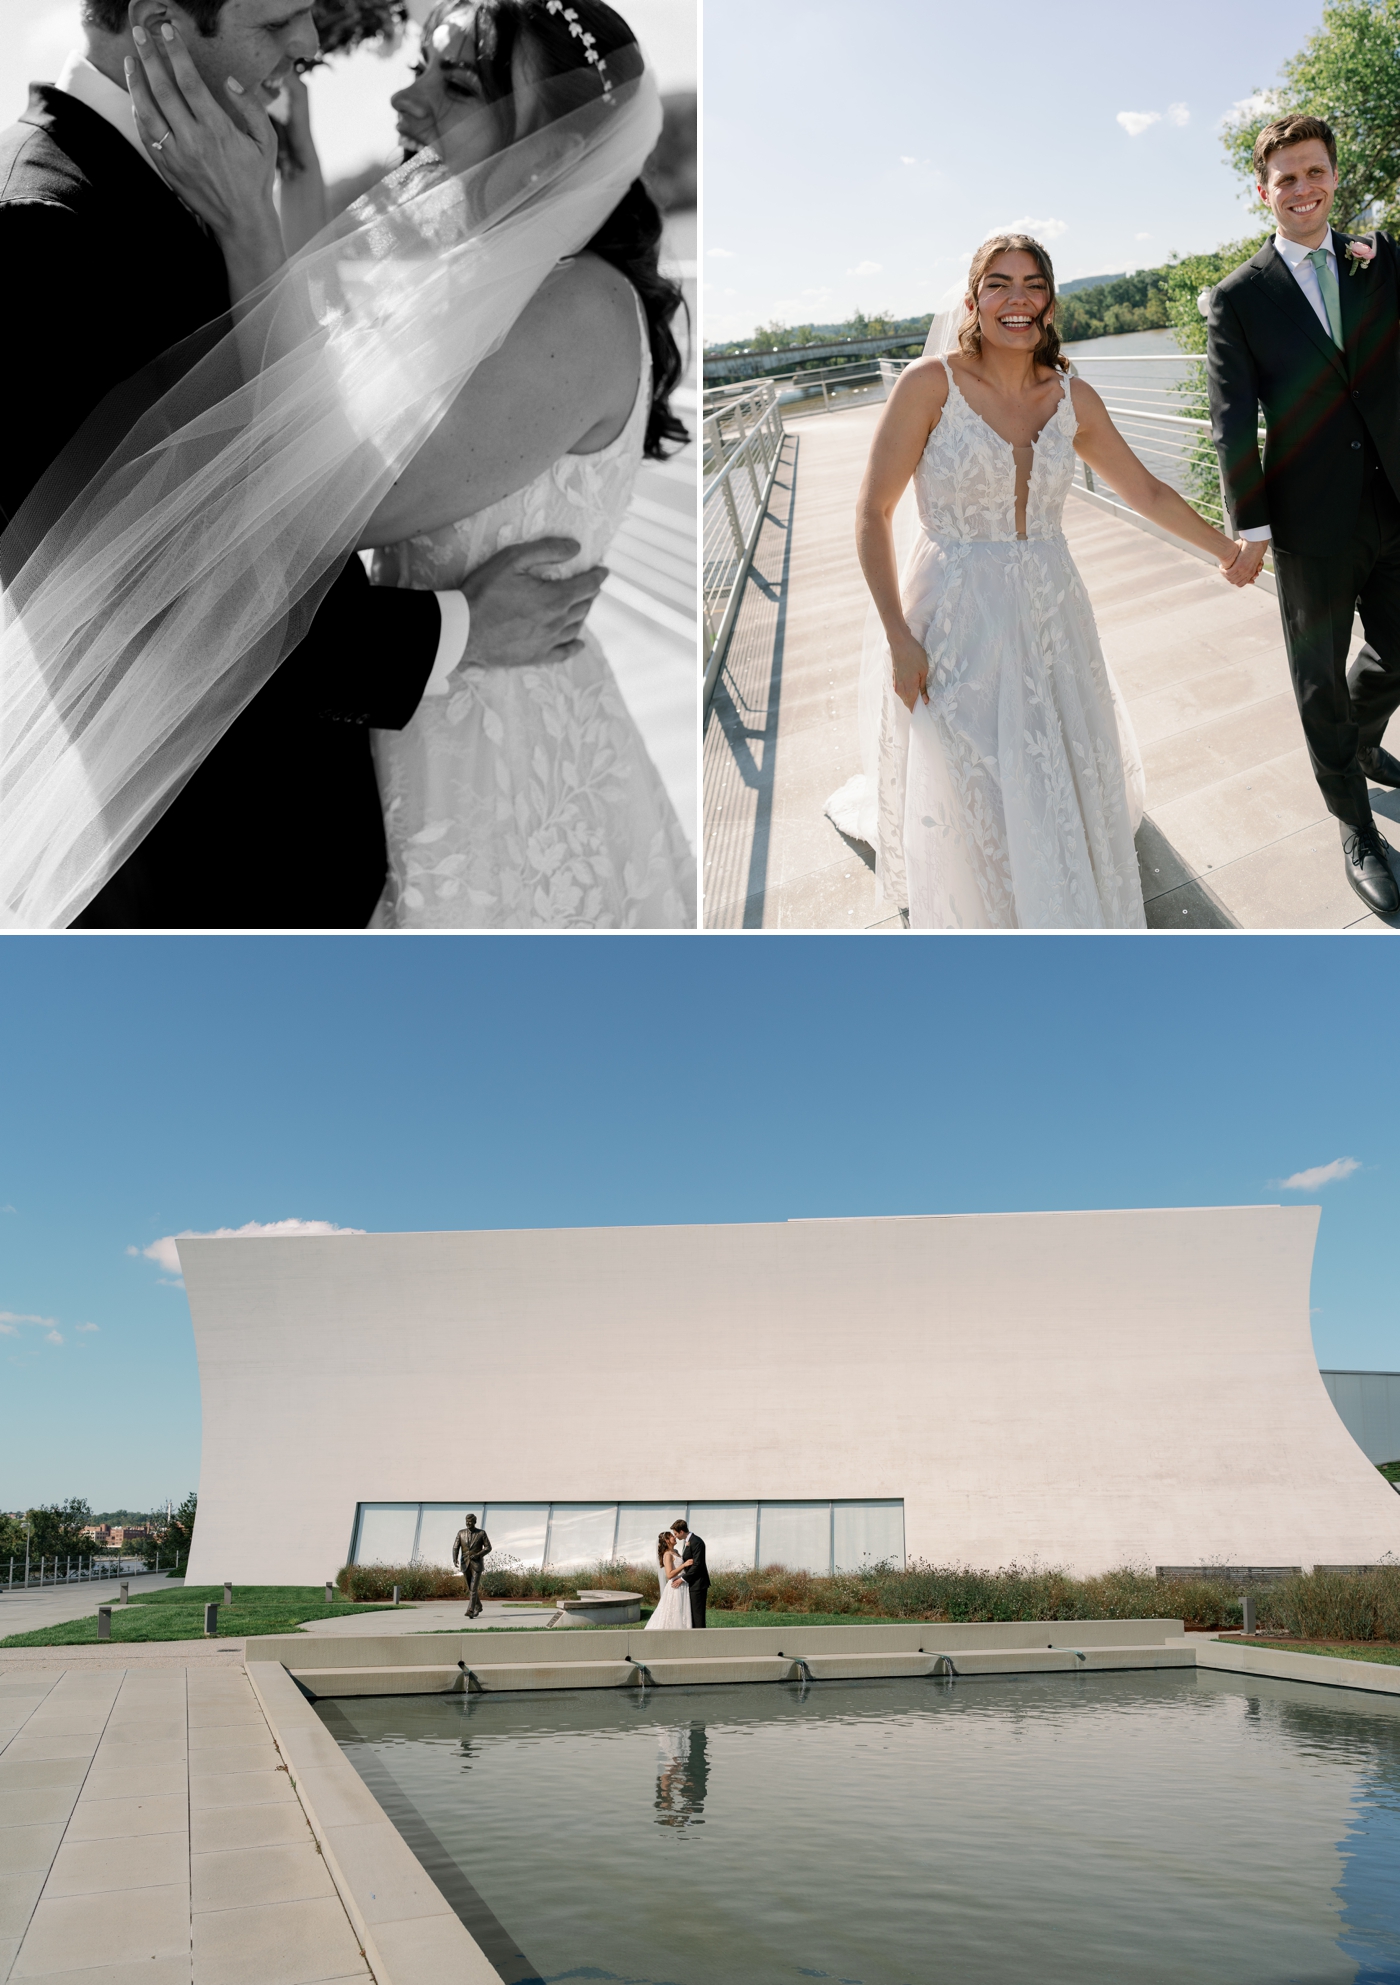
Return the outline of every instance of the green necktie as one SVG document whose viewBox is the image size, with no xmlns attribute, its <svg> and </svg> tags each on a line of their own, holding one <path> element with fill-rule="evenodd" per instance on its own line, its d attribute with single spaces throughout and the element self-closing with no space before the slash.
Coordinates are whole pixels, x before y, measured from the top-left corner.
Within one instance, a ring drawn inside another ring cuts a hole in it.
<svg viewBox="0 0 1400 1985">
<path fill-rule="evenodd" d="M 1315 269 L 1334 342 L 1340 349 L 1344 343 L 1341 322 L 1339 287 L 1337 277 L 1330 266 L 1326 250 L 1318 249 L 1309 252 L 1307 258 Z"/>
</svg>

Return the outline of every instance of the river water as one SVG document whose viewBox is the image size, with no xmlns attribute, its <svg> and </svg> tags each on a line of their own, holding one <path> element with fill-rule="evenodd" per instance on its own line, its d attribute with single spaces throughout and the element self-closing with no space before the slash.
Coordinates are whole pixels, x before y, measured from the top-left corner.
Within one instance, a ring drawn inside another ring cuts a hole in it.
<svg viewBox="0 0 1400 1985">
<path fill-rule="evenodd" d="M 650 1691 L 358 1700 L 319 1704 L 320 1713 L 507 1981 L 627 1981 L 627 1985 L 930 1985 L 1372 1985 L 1400 1979 L 1400 1700 L 1205 1672 Z"/>
</svg>

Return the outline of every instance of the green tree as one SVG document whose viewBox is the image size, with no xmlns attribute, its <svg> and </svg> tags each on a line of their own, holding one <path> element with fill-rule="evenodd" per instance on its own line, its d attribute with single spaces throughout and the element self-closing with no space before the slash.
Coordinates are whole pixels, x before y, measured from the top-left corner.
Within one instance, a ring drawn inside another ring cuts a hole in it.
<svg viewBox="0 0 1400 1985">
<path fill-rule="evenodd" d="M 26 1533 L 23 1520 L 4 1514 L 0 1514 L 0 1561 L 7 1567 L 12 1556 L 22 1560 L 24 1554 Z"/>
<path fill-rule="evenodd" d="M 181 1568 L 187 1563 L 197 1510 L 197 1492 L 191 1492 L 169 1519 L 152 1519 L 152 1534 L 138 1544 L 138 1553 L 148 1568 L 154 1568 L 158 1555 L 162 1570 L 175 1568 L 177 1551 Z"/>
<path fill-rule="evenodd" d="M 91 1549 L 90 1540 L 83 1535 L 83 1527 L 93 1521 L 91 1508 L 85 1499 L 70 1498 L 66 1503 L 34 1507 L 27 1512 L 30 1525 L 29 1549 L 31 1560 L 36 1561 L 42 1556 L 51 1558 L 85 1555 Z"/>
<path fill-rule="evenodd" d="M 1330 0 L 1323 10 L 1321 27 L 1284 67 L 1278 88 L 1257 94 L 1252 108 L 1228 124 L 1223 138 L 1228 158 L 1252 188 L 1255 183 L 1251 155 L 1258 130 L 1278 116 L 1295 112 L 1321 117 L 1333 128 L 1338 144 L 1339 189 L 1334 214 L 1342 227 L 1361 220 L 1372 202 L 1389 208 L 1400 189 L 1400 0 Z"/>
<path fill-rule="evenodd" d="M 769 351 L 785 347 L 791 340 L 791 334 L 788 327 L 779 321 L 775 320 L 768 324 L 756 327 L 751 343 L 751 349 L 758 351 Z"/>
</svg>

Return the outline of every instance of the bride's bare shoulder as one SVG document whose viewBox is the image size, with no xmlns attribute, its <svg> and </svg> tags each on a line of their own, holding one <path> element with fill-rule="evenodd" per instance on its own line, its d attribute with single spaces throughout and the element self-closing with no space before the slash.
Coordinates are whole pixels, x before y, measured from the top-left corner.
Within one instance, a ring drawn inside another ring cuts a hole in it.
<svg viewBox="0 0 1400 1985">
<path fill-rule="evenodd" d="M 949 390 L 949 373 L 946 361 L 939 357 L 927 356 L 913 361 L 904 368 L 896 382 L 894 392 L 940 411 L 946 403 Z"/>
</svg>

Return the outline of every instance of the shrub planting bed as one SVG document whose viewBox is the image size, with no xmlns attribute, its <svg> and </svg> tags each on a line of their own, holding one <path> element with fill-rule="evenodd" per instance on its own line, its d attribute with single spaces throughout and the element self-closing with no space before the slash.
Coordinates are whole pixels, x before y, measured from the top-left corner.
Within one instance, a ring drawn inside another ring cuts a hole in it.
<svg viewBox="0 0 1400 1985">
<path fill-rule="evenodd" d="M 1125 1568 L 1081 1580 L 1061 1571 L 1011 1566 L 996 1571 L 913 1563 L 904 1568 L 882 1566 L 825 1577 L 778 1567 L 713 1573 L 708 1602 L 710 1615 L 743 1615 L 747 1624 L 820 1616 L 834 1623 L 914 1619 L 958 1622 L 1180 1617 L 1188 1630 L 1209 1631 L 1240 1627 L 1239 1582 L 1217 1577 L 1160 1580 L 1145 1570 Z M 1318 1572 L 1253 1586 L 1257 1628 L 1315 1640 L 1400 1640 L 1400 1570 L 1399 1566 L 1358 1574 Z M 656 1567 L 605 1563 L 563 1571 L 488 1568 L 482 1582 L 483 1597 L 548 1601 L 585 1588 L 637 1590 L 650 1607 L 658 1600 Z M 461 1598 L 464 1584 L 455 1573 L 428 1565 L 355 1565 L 341 1570 L 338 1587 L 348 1599 L 386 1601 L 397 1583 L 404 1599 Z"/>
</svg>

